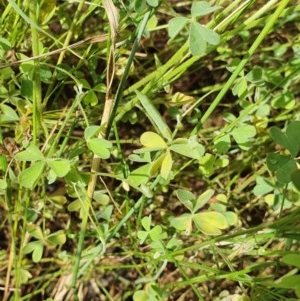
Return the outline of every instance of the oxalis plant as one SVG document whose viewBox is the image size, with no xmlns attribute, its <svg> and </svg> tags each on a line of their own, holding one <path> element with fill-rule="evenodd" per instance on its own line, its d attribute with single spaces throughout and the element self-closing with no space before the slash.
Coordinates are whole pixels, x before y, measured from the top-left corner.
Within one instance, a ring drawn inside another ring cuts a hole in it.
<svg viewBox="0 0 300 301">
<path fill-rule="evenodd" d="M 297 45 L 293 45 L 294 60 L 286 66 L 280 60 L 296 37 L 290 37 L 284 46 L 278 48 L 270 65 L 281 62 L 283 67 L 270 69 L 261 65 L 262 55 L 270 56 L 270 46 L 264 47 L 263 41 L 271 30 L 275 34 L 284 23 L 282 19 L 297 20 L 297 7 L 288 7 L 289 1 L 217 1 L 215 5 L 207 1 L 195 1 L 183 7 L 189 11 L 181 16 L 179 6 L 155 0 L 125 2 L 112 0 L 71 3 L 62 3 L 33 1 L 21 3 L 9 0 L 0 21 L 5 37 L 0 36 L 0 78 L 1 142 L 0 167 L 1 208 L 8 214 L 3 215 L 1 233 L 10 241 L 6 251 L 0 251 L 3 294 L 3 300 L 32 300 L 46 297 L 50 300 L 83 300 L 82 294 L 92 291 L 98 299 L 143 301 L 172 300 L 294 300 L 285 296 L 292 293 L 299 298 L 298 256 L 297 252 L 299 211 L 294 197 L 299 197 L 298 136 L 300 130 L 293 82 L 298 70 Z M 224 74 L 215 78 L 212 86 L 195 88 L 192 84 L 186 92 L 174 93 L 173 88 L 186 75 L 189 81 L 200 70 L 205 69 L 204 84 L 216 65 Z M 162 29 L 169 35 L 167 46 L 155 56 L 156 66 L 147 50 L 150 35 Z M 103 33 L 71 44 L 72 40 L 91 31 L 84 22 L 94 15 L 98 17 L 95 30 Z M 62 33 L 55 37 L 47 31 L 49 20 L 60 21 Z M 46 190 L 59 182 L 65 191 L 53 195 Z M 287 123 L 285 127 L 268 125 L 290 119 L 291 114 L 295 120 Z M 245 42 L 245 47 L 231 49 L 234 39 Z M 15 144 L 10 142 L 9 135 L 14 136 Z M 275 151 L 271 140 L 280 148 Z M 215 125 L 208 123 L 220 119 Z M 277 79 L 282 72 L 284 79 Z"/>
</svg>

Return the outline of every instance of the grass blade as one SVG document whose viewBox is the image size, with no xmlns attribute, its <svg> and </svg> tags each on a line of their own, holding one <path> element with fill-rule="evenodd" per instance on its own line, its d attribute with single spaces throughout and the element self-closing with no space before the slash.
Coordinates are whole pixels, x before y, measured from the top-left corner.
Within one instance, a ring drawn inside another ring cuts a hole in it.
<svg viewBox="0 0 300 301">
<path fill-rule="evenodd" d="M 147 116 L 158 133 L 159 132 L 166 140 L 171 141 L 172 139 L 172 134 L 170 129 L 163 118 L 158 111 L 151 102 L 145 95 L 138 91 L 136 91 L 137 96 L 146 112 Z"/>
</svg>

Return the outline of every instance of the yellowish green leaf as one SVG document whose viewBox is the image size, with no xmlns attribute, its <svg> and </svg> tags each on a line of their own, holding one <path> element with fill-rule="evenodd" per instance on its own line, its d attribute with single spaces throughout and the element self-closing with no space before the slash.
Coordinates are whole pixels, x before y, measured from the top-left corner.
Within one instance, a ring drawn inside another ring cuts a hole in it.
<svg viewBox="0 0 300 301">
<path fill-rule="evenodd" d="M 162 162 L 161 169 L 160 173 L 163 178 L 166 179 L 167 179 L 172 169 L 173 163 L 172 157 L 170 151 L 167 151 Z"/>
<path fill-rule="evenodd" d="M 171 226 L 172 226 L 178 230 L 181 231 L 185 231 L 186 235 L 188 235 L 191 233 L 192 229 L 192 215 L 190 214 L 183 214 L 182 216 L 176 217 L 171 220 Z"/>
<path fill-rule="evenodd" d="M 193 220 L 199 230 L 204 233 L 208 235 L 217 235 L 221 234 L 221 230 L 224 229 L 228 228 L 228 224 L 227 220 L 224 215 L 218 212 L 202 212 L 194 215 Z"/>
<path fill-rule="evenodd" d="M 158 158 L 151 164 L 150 175 L 152 176 L 156 175 L 156 174 L 161 167 L 166 154 L 165 153 L 161 155 L 160 154 L 159 158 Z"/>
<path fill-rule="evenodd" d="M 140 140 L 141 144 L 146 147 L 153 148 L 166 148 L 167 146 L 166 142 L 157 134 L 153 132 L 146 132 L 141 135 Z"/>
</svg>

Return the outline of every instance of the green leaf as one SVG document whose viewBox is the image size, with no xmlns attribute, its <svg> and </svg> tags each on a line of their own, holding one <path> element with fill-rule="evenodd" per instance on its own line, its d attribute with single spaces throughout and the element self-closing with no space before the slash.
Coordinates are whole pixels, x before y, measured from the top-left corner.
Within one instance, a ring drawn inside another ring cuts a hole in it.
<svg viewBox="0 0 300 301">
<path fill-rule="evenodd" d="M 172 169 L 173 163 L 172 157 L 170 151 L 167 151 L 162 162 L 161 167 L 160 174 L 166 181 Z"/>
<path fill-rule="evenodd" d="M 72 76 L 70 72 L 73 72 L 70 70 L 72 70 L 71 66 L 67 64 L 63 63 L 62 64 L 58 64 L 55 68 L 57 72 L 57 80 L 61 81 L 66 79 L 70 76 Z"/>
<path fill-rule="evenodd" d="M 195 204 L 196 198 L 192 192 L 186 190 L 180 189 L 179 189 L 175 191 L 176 195 L 179 200 L 188 210 L 192 212 Z"/>
<path fill-rule="evenodd" d="M 140 243 L 141 244 L 143 244 L 147 238 L 149 234 L 149 232 L 147 231 L 138 231 L 137 234 L 138 239 L 139 237 Z"/>
<path fill-rule="evenodd" d="M 78 211 L 80 210 L 82 205 L 81 206 L 81 201 L 78 199 L 74 201 L 69 204 L 67 208 L 69 212 L 73 212 Z"/>
<path fill-rule="evenodd" d="M 255 66 L 257 67 L 255 67 L 246 75 L 246 79 L 252 83 L 257 83 L 261 82 L 262 78 L 262 69 L 263 68 Z"/>
<path fill-rule="evenodd" d="M 250 141 L 256 134 L 256 130 L 254 126 L 250 125 L 243 125 L 234 129 L 231 133 L 231 134 L 235 140 L 239 145 L 241 145 L 245 143 Z"/>
<path fill-rule="evenodd" d="M 211 13 L 222 8 L 221 6 L 210 6 L 212 5 L 208 2 L 204 1 L 194 1 L 191 8 L 191 13 L 193 17 L 203 16 Z"/>
<path fill-rule="evenodd" d="M 146 0 L 147 4 L 152 7 L 157 7 L 159 3 L 159 1 L 157 0 Z"/>
<path fill-rule="evenodd" d="M 149 301 L 149 297 L 148 293 L 142 290 L 139 290 L 135 292 L 133 296 L 133 300 L 136 301 Z"/>
<path fill-rule="evenodd" d="M 45 83 L 50 83 L 51 77 L 52 79 L 52 74 L 51 70 L 48 66 L 40 65 L 39 70 L 41 81 Z"/>
<path fill-rule="evenodd" d="M 27 230 L 30 235 L 35 238 L 39 240 L 43 240 L 44 237 L 43 232 L 40 227 L 33 224 L 29 224 Z"/>
<path fill-rule="evenodd" d="M 87 95 L 85 95 L 83 100 L 85 104 L 91 104 L 89 105 L 94 106 L 98 104 L 98 98 L 94 91 L 91 89 L 85 94 Z"/>
<path fill-rule="evenodd" d="M 296 253 L 290 253 L 292 254 L 287 254 L 282 257 L 282 262 L 283 262 L 288 265 L 297 266 L 295 267 L 300 268 L 300 254 Z"/>
<path fill-rule="evenodd" d="M 270 153 L 267 157 L 267 165 L 269 170 L 273 172 L 275 171 L 276 173 L 276 177 L 279 182 L 287 184 L 288 183 L 292 180 L 292 173 L 296 171 L 297 169 L 297 165 L 294 159 L 289 156 L 285 156 L 274 153 Z"/>
<path fill-rule="evenodd" d="M 144 108 L 148 117 L 152 124 L 156 129 L 156 132 L 160 133 L 166 140 L 171 141 L 172 139 L 172 134 L 170 129 L 165 121 L 159 112 L 155 107 L 153 104 L 145 95 L 138 91 L 136 91 L 137 96 L 139 100 Z"/>
<path fill-rule="evenodd" d="M 45 166 L 45 162 L 43 162 L 39 161 L 41 162 L 36 162 L 34 163 L 28 168 L 21 172 L 20 176 L 19 177 L 19 181 L 22 186 L 29 189 L 33 189 L 36 185 L 43 171 Z"/>
<path fill-rule="evenodd" d="M 280 129 L 276 127 L 272 127 L 270 131 L 271 137 L 275 142 L 279 144 L 285 148 L 290 152 L 293 157 L 296 157 L 300 149 L 300 143 L 298 138 L 300 134 L 300 121 L 293 121 L 288 125 L 285 133 L 283 133 Z"/>
<path fill-rule="evenodd" d="M 211 198 L 214 194 L 215 191 L 212 189 L 208 189 L 208 190 L 201 194 L 197 199 L 195 206 L 193 210 L 193 212 L 196 212 L 206 204 Z"/>
<path fill-rule="evenodd" d="M 172 237 L 168 242 L 166 246 L 167 249 L 174 249 L 178 247 L 182 243 L 181 240 L 178 239 L 174 237 Z"/>
<path fill-rule="evenodd" d="M 149 235 L 152 241 L 157 241 L 163 239 L 165 239 L 167 236 L 168 235 L 164 232 L 163 231 L 161 226 L 160 225 L 156 225 L 149 233 Z"/>
<path fill-rule="evenodd" d="M 22 79 L 21 83 L 21 87 L 20 91 L 22 96 L 27 98 L 32 99 L 33 89 L 33 84 L 32 80 L 26 79 Z"/>
<path fill-rule="evenodd" d="M 155 161 L 151 163 L 150 175 L 153 176 L 155 176 L 157 173 L 160 168 L 161 170 L 162 163 L 164 159 L 166 154 L 164 153 L 158 157 Z"/>
<path fill-rule="evenodd" d="M 292 148 L 289 141 L 284 133 L 277 127 L 272 127 L 270 130 L 270 135 L 273 140 L 278 144 L 289 150 L 291 148 Z"/>
<path fill-rule="evenodd" d="M 144 196 L 148 198 L 152 198 L 153 196 L 153 192 L 150 186 L 149 185 L 141 184 L 140 187 L 140 191 Z"/>
<path fill-rule="evenodd" d="M 274 190 L 274 188 L 272 184 L 266 179 L 260 176 L 259 175 L 256 179 L 256 184 L 252 191 L 254 195 L 258 196 L 262 196 L 267 194 Z"/>
<path fill-rule="evenodd" d="M 198 23 L 195 23 L 197 30 L 202 37 L 205 41 L 212 45 L 218 45 L 220 42 L 220 36 L 216 32 L 211 29 L 204 26 Z"/>
<path fill-rule="evenodd" d="M 177 17 L 172 19 L 171 19 L 168 24 L 168 33 L 170 38 L 174 38 L 183 28 L 187 23 L 189 20 L 188 18 L 182 17 Z"/>
<path fill-rule="evenodd" d="M 113 205 L 107 205 L 109 206 L 105 206 L 105 208 L 98 213 L 96 215 L 97 219 L 103 219 L 107 221 L 110 221 L 111 220 L 111 216 L 113 211 Z"/>
<path fill-rule="evenodd" d="M 56 245 L 63 245 L 66 241 L 66 236 L 64 231 L 62 230 L 61 230 L 54 232 L 47 236 L 47 241 L 49 244 Z"/>
<path fill-rule="evenodd" d="M 51 168 L 47 176 L 48 183 L 50 184 L 54 183 L 57 179 L 57 177 L 58 177 L 52 169 Z"/>
<path fill-rule="evenodd" d="M 221 137 L 215 140 L 214 143 L 215 148 L 217 151 L 219 153 L 224 154 L 222 153 L 227 153 L 231 145 L 230 136 L 230 134 L 226 134 Z"/>
<path fill-rule="evenodd" d="M 4 51 L 7 51 L 11 49 L 11 43 L 6 39 L 2 37 L 0 37 L 0 47 L 2 47 Z"/>
<path fill-rule="evenodd" d="M 290 142 L 292 148 L 290 149 L 291 155 L 295 157 L 297 156 L 300 149 L 300 138 L 299 140 L 300 134 L 300 121 L 293 121 L 289 123 L 286 130 L 286 134 L 287 138 Z"/>
<path fill-rule="evenodd" d="M 157 134 L 153 132 L 145 132 L 141 135 L 140 140 L 141 144 L 146 147 L 158 149 L 162 149 L 167 147 L 167 145 L 165 141 Z"/>
<path fill-rule="evenodd" d="M 6 87 L 2 86 L 0 86 L 0 98 L 6 98 L 9 94 L 9 93 Z M 0 70 L 0 75 L 2 75 L 1 72 Z"/>
<path fill-rule="evenodd" d="M 48 165 L 58 177 L 63 177 L 69 172 L 71 168 L 70 163 L 68 160 L 64 159 L 59 159 L 48 159 L 47 162 Z"/>
<path fill-rule="evenodd" d="M 300 143 L 298 137 L 300 133 L 300 122 L 295 121 L 295 122 L 290 123 L 287 128 L 286 133 L 284 133 L 277 127 L 272 127 L 270 131 L 271 138 L 277 143 L 285 148 L 290 152 L 293 157 L 296 157 L 300 149 Z"/>
<path fill-rule="evenodd" d="M 296 102 L 294 94 L 287 90 L 288 91 L 281 92 L 279 93 L 272 99 L 271 104 L 273 108 L 277 109 L 282 108 L 287 109 L 291 109 L 295 106 L 295 102 Z"/>
<path fill-rule="evenodd" d="M 289 276 L 285 276 L 280 279 L 280 282 L 276 283 L 276 287 L 289 288 L 295 288 L 299 286 L 300 280 L 300 275 L 291 275 Z"/>
<path fill-rule="evenodd" d="M 201 28 L 199 32 L 199 26 L 201 26 L 197 23 L 193 22 L 194 23 L 191 23 L 189 31 L 189 45 L 190 51 L 193 56 L 204 54 L 206 50 L 207 46 L 205 41 L 203 37 L 202 38 L 201 30 Z"/>
<path fill-rule="evenodd" d="M 292 180 L 292 175 L 297 169 L 297 165 L 295 161 L 291 159 L 290 161 L 289 161 L 278 169 L 276 173 L 276 177 L 279 182 L 286 184 L 290 183 Z"/>
<path fill-rule="evenodd" d="M 27 254 L 32 253 L 37 246 L 38 245 L 42 243 L 39 241 L 33 241 L 28 243 L 23 247 L 22 252 L 23 254 Z"/>
<path fill-rule="evenodd" d="M 247 81 L 245 77 L 240 77 L 242 78 L 239 78 L 233 87 L 232 90 L 233 95 L 240 97 L 244 97 L 247 91 Z"/>
<path fill-rule="evenodd" d="M 275 153 L 268 153 L 266 161 L 268 169 L 273 172 L 278 170 L 281 167 L 288 163 L 288 162 L 293 159 L 289 156 L 286 156 Z"/>
<path fill-rule="evenodd" d="M 228 225 L 227 220 L 224 215 L 218 212 L 202 212 L 194 215 L 193 220 L 199 230 L 204 233 L 208 235 L 218 235 L 223 233 L 219 230 L 228 228 Z"/>
<path fill-rule="evenodd" d="M 41 260 L 43 253 L 43 251 L 44 247 L 42 242 L 40 241 L 34 241 L 26 244 L 22 251 L 24 253 L 22 254 L 27 254 L 32 253 L 32 256 L 33 262 L 38 262 Z"/>
<path fill-rule="evenodd" d="M 7 186 L 7 181 L 3 179 L 0 179 L 0 190 L 5 190 L 6 189 L 8 185 Z"/>
<path fill-rule="evenodd" d="M 229 211 L 221 213 L 225 216 L 225 217 L 228 223 L 228 225 L 232 226 L 236 225 L 238 221 L 238 217 L 236 213 Z"/>
<path fill-rule="evenodd" d="M 144 229 L 149 232 L 151 227 L 151 215 L 143 217 L 143 220 L 142 218 L 141 223 Z"/>
<path fill-rule="evenodd" d="M 290 152 L 293 157 L 297 156 L 300 150 L 300 141 L 299 137 L 300 133 L 300 121 L 292 121 L 287 127 L 286 131 L 284 134 L 279 128 L 275 127 L 272 127 L 270 131 L 271 138 L 277 143 L 285 148 Z"/>
<path fill-rule="evenodd" d="M 214 202 L 210 204 L 210 209 L 214 211 L 220 212 L 220 213 L 224 214 L 225 211 L 226 213 L 226 206 L 224 204 L 216 203 L 214 203 Z"/>
<path fill-rule="evenodd" d="M 26 161 L 35 161 L 44 160 L 45 158 L 43 154 L 39 149 L 38 147 L 33 144 L 30 144 L 26 149 L 26 150 L 20 152 L 15 155 L 15 159 L 17 160 Z"/>
<path fill-rule="evenodd" d="M 82 78 L 78 79 L 78 81 L 79 85 L 80 83 L 81 89 L 83 88 L 88 90 L 91 89 L 90 83 L 84 78 Z"/>
<path fill-rule="evenodd" d="M 44 247 L 42 243 L 40 241 L 36 246 L 34 250 L 33 249 L 32 258 L 33 262 L 37 263 L 38 262 L 41 260 L 43 253 Z"/>
<path fill-rule="evenodd" d="M 158 22 L 157 16 L 154 13 L 150 18 L 147 23 L 146 30 L 146 31 L 148 30 L 149 31 L 156 30 L 156 29 Z"/>
<path fill-rule="evenodd" d="M 112 146 L 111 142 L 110 142 L 107 140 L 100 138 L 93 138 L 88 141 L 88 146 L 92 151 L 94 154 L 103 159 L 107 159 L 110 157 L 110 153 L 109 148 L 113 147 Z"/>
<path fill-rule="evenodd" d="M 216 159 L 212 154 L 206 153 L 199 161 L 200 166 L 199 167 L 200 171 L 206 176 L 208 176 L 212 174 L 215 170 L 215 166 L 214 166 Z"/>
<path fill-rule="evenodd" d="M 171 219 L 171 226 L 172 226 L 178 230 L 181 231 L 185 231 L 185 234 L 189 236 L 192 230 L 192 223 L 193 215 L 191 214 L 182 214 L 181 216 Z"/>
<path fill-rule="evenodd" d="M 2 114 L 0 116 L 0 122 L 6 123 L 7 122 L 14 122 L 19 120 L 19 116 L 17 114 L 14 109 L 9 106 L 4 104 L 0 104 L 0 108 L 2 112 Z"/>
<path fill-rule="evenodd" d="M 130 160 L 134 162 L 145 163 L 150 163 L 151 161 L 150 151 L 146 152 L 140 154 L 142 155 L 133 154 L 129 155 L 128 158 Z"/>
<path fill-rule="evenodd" d="M 141 13 L 145 8 L 146 4 L 146 0 L 135 0 L 134 3 L 134 8 L 137 13 Z"/>
<path fill-rule="evenodd" d="M 291 174 L 291 179 L 295 187 L 300 191 L 300 170 L 298 169 L 294 171 Z"/>
<path fill-rule="evenodd" d="M 128 183 L 134 187 L 137 187 L 141 185 L 141 184 L 145 184 L 149 181 L 151 169 L 152 169 L 152 165 L 150 164 L 146 164 L 142 166 L 130 172 L 130 173 L 127 179 Z"/>
<path fill-rule="evenodd" d="M 201 145 L 197 143 L 196 146 L 193 142 L 192 144 L 188 139 L 182 140 L 181 138 L 177 144 L 176 140 L 175 139 L 174 144 L 171 144 L 169 148 L 173 151 L 186 157 L 199 160 L 203 155 L 205 151 L 204 147 Z"/>
<path fill-rule="evenodd" d="M 90 127 L 86 127 L 84 131 L 84 137 L 86 141 L 90 141 L 89 140 L 96 137 L 100 131 L 101 129 L 101 127 L 97 126 L 88 126 Z"/>
<path fill-rule="evenodd" d="M 153 257 L 156 258 L 158 258 L 155 256 L 159 256 L 163 254 L 161 253 L 165 254 L 165 249 L 164 244 L 160 241 L 162 240 L 155 240 L 150 243 L 150 248 L 156 251 L 155 252 L 155 253 Z M 164 232 L 163 234 L 165 234 Z"/>
<path fill-rule="evenodd" d="M 109 196 L 101 191 L 94 191 L 93 198 L 97 203 L 98 204 L 104 206 L 108 205 L 108 204 L 110 200 Z"/>
</svg>

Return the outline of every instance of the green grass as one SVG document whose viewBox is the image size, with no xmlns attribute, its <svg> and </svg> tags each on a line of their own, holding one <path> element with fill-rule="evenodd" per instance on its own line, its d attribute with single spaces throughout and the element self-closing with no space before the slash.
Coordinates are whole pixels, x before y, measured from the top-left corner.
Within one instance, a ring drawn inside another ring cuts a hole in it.
<svg viewBox="0 0 300 301">
<path fill-rule="evenodd" d="M 298 169 L 300 145 L 298 139 L 300 132 L 299 96 L 300 46 L 299 34 L 300 7 L 297 1 L 279 0 L 266 1 L 250 0 L 204 2 L 154 1 L 76 1 L 34 1 L 26 2 L 10 0 L 1 5 L 0 28 L 0 141 L 1 145 L 0 164 L 0 234 L 0 295 L 3 300 L 156 300 L 296 300 L 300 298 L 299 259 L 299 219 L 300 173 Z"/>
</svg>

